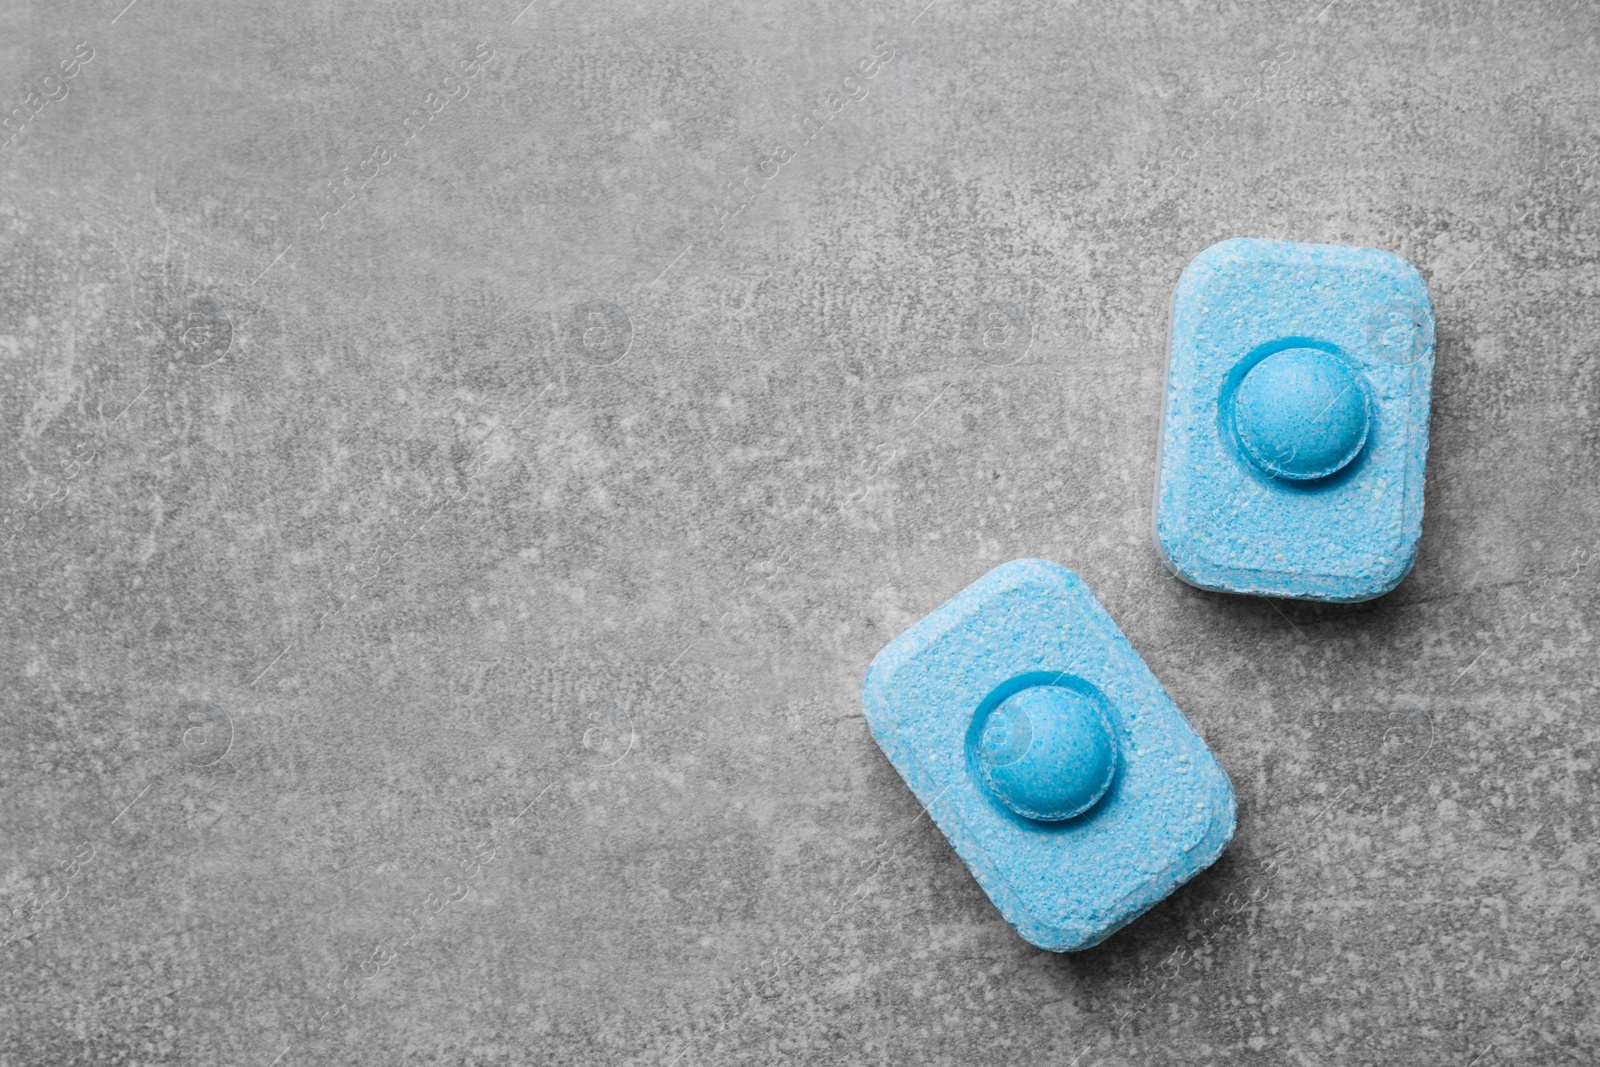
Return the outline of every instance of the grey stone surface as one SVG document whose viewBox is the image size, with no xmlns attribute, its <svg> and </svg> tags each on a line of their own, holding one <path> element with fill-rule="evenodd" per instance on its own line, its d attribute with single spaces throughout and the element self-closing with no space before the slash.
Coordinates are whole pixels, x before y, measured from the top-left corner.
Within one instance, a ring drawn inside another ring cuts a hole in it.
<svg viewBox="0 0 1600 1067">
<path fill-rule="evenodd" d="M 1596 402 L 1600 17 L 1591 3 L 1014 3 L 467 0 L 422 4 L 65 0 L 0 10 L 4 107 L 20 130 L 0 152 L 0 484 L 5 500 L 0 778 L 0 1063 L 366 1064 L 1067 1063 L 1586 1063 L 1600 1035 L 1596 990 Z M 1229 769 L 1241 797 L 1239 836 L 1220 864 L 1100 948 L 1071 957 L 1033 951 L 1004 925 L 869 739 L 857 700 L 864 665 L 886 640 L 996 563 L 1037 554 L 1082 573 Z M 1148 536 L 1166 304 L 1182 264 L 1214 240 L 1240 234 L 1373 245 L 1408 256 L 1430 281 L 1440 336 L 1424 537 L 1417 570 L 1379 602 L 1344 609 L 1206 595 L 1164 578 Z"/>
</svg>

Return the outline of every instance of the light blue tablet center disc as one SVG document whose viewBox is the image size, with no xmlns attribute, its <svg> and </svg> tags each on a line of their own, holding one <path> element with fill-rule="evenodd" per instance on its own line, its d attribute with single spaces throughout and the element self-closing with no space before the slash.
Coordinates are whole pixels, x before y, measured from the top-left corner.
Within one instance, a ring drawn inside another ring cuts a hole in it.
<svg viewBox="0 0 1600 1067">
<path fill-rule="evenodd" d="M 975 756 L 978 769 L 994 796 L 1017 814 L 1039 821 L 1060 821 L 1079 815 L 1101 800 L 1117 770 L 1117 743 L 1103 710 L 1091 697 L 1064 687 L 1045 685 L 1024 689 L 1009 697 L 991 712 L 980 730 Z"/>
<path fill-rule="evenodd" d="M 1325 478 L 1344 468 L 1360 453 L 1368 438 L 1372 405 L 1363 375 L 1336 353 L 1309 348 L 1287 348 L 1267 356 L 1245 373 L 1233 401 L 1233 418 L 1236 435 L 1247 458 L 1258 468 L 1279 479 L 1297 483 Z"/>
</svg>

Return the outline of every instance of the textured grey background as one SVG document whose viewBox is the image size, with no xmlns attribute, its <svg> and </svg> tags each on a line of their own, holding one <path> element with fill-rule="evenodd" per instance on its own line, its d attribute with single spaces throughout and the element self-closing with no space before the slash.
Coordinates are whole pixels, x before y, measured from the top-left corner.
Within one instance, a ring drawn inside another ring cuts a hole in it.
<svg viewBox="0 0 1600 1067">
<path fill-rule="evenodd" d="M 0 747 L 0 1063 L 364 1064 L 1067 1063 L 1583 1063 L 1596 1042 L 1596 584 L 1599 13 L 1591 3 L 1138 3 L 537 0 L 353 3 L 72 0 L 9 5 L 0 17 L 5 110 L 85 41 L 94 56 L 0 153 L 0 339 L 4 740 Z M 1035 952 L 1007 929 L 871 742 L 858 709 L 862 670 L 883 642 L 995 564 L 1037 554 L 1080 571 L 1229 769 L 1240 796 L 1239 834 L 1224 860 L 1106 945 L 1074 957 Z M 1363 244 L 1407 255 L 1430 281 L 1440 332 L 1423 546 L 1415 571 L 1393 595 L 1349 609 L 1206 595 L 1164 578 L 1147 536 L 1167 300 L 1181 266 L 1205 245 L 1235 234 Z M 843 80 L 884 41 L 894 54 L 871 79 Z"/>
</svg>

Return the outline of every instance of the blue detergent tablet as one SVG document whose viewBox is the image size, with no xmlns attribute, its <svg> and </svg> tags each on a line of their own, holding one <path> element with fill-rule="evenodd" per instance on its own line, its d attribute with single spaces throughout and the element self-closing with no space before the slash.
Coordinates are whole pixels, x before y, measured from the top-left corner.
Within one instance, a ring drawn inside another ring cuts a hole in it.
<svg viewBox="0 0 1600 1067">
<path fill-rule="evenodd" d="M 1361 601 L 1389 592 L 1411 569 L 1420 535 L 1435 342 L 1434 316 L 1425 284 L 1414 267 L 1396 255 L 1374 249 L 1235 238 L 1205 249 L 1183 272 L 1174 296 L 1154 519 L 1155 541 L 1167 567 L 1187 582 L 1206 589 L 1325 601 Z"/>
<path fill-rule="evenodd" d="M 1090 948 L 1132 920 L 1219 858 L 1235 831 L 1236 801 L 1227 775 L 1092 593 L 1074 573 L 1047 560 L 1027 559 L 1005 563 L 978 580 L 892 641 L 873 659 L 862 688 L 865 716 L 875 739 L 1008 923 L 1028 942 L 1050 951 Z"/>
</svg>

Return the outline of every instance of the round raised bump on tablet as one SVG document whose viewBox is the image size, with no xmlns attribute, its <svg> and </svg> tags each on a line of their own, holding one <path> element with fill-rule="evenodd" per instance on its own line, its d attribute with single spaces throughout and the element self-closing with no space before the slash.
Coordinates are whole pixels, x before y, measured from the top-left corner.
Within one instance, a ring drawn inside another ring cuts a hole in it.
<svg viewBox="0 0 1600 1067">
<path fill-rule="evenodd" d="M 1018 814 L 1037 821 L 1061 821 L 1081 814 L 1096 804 L 1109 788 L 1119 761 L 1114 734 L 1102 708 L 1093 698 L 1069 688 L 1046 685 L 1024 689 L 1010 696 L 989 714 L 978 736 L 976 759 L 979 772 L 995 797 Z"/>
<path fill-rule="evenodd" d="M 1303 482 L 1327 477 L 1346 467 L 1360 453 L 1368 438 L 1371 420 L 1371 398 L 1363 375 L 1337 353 L 1309 348 L 1287 348 L 1265 357 L 1244 375 L 1233 401 L 1233 422 L 1238 441 L 1248 459 L 1266 473 L 1288 482 Z"/>
</svg>

